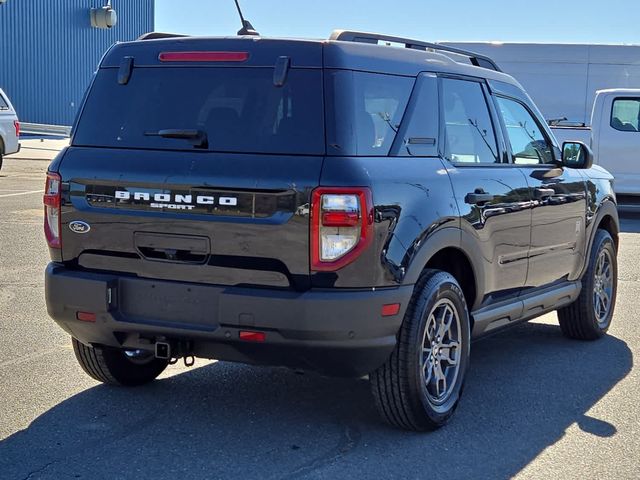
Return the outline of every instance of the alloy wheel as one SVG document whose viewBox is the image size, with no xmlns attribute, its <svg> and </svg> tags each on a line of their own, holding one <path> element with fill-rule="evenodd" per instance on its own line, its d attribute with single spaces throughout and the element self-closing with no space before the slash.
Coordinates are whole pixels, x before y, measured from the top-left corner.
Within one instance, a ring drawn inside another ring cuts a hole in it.
<svg viewBox="0 0 640 480">
<path fill-rule="evenodd" d="M 431 310 L 428 317 L 423 342 L 421 364 L 422 372 L 426 389 L 430 402 L 435 405 L 442 405 L 449 398 L 455 387 L 460 368 L 461 344 L 461 325 L 459 316 L 453 303 L 447 299 L 440 299 Z"/>
<path fill-rule="evenodd" d="M 609 314 L 611 309 L 613 293 L 613 275 L 612 260 L 608 250 L 604 249 L 598 255 L 594 276 L 593 299 L 593 307 L 597 322 L 600 327 L 606 327 L 609 320 Z"/>
</svg>

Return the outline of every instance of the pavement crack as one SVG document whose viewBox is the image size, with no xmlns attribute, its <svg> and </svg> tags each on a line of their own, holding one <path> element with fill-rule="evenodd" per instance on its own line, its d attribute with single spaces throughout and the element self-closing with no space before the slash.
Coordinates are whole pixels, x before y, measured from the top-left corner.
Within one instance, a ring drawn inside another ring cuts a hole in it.
<svg viewBox="0 0 640 480">
<path fill-rule="evenodd" d="M 58 462 L 58 460 L 54 460 L 37 469 L 30 472 L 29 472 L 27 476 L 22 479 L 24 480 L 28 480 L 32 478 L 35 474 L 41 473 L 46 469 L 52 465 Z"/>
<path fill-rule="evenodd" d="M 327 453 L 308 462 L 282 478 L 288 480 L 301 478 L 312 472 L 331 465 L 352 451 L 359 443 L 361 436 L 360 430 L 354 425 L 346 424 L 337 446 Z"/>
</svg>

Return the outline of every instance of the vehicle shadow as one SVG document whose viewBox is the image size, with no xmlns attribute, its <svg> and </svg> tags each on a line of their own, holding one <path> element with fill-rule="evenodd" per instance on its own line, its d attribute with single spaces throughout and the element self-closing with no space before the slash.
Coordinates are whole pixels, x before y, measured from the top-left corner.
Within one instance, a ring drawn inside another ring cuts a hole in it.
<svg viewBox="0 0 640 480">
<path fill-rule="evenodd" d="M 542 451 L 562 438 L 567 428 L 574 424 L 591 435 L 609 437 L 617 434 L 616 426 L 588 416 L 586 412 L 626 376 L 632 366 L 632 353 L 624 342 L 610 335 L 595 343 L 565 340 L 556 326 L 531 322 L 472 345 L 472 363 L 463 400 L 452 422 L 441 430 L 426 434 L 405 432 L 385 426 L 377 417 L 366 380 L 332 379 L 309 374 L 298 375 L 288 370 L 216 363 L 157 381 L 147 387 L 128 389 L 97 386 L 77 394 L 41 415 L 26 429 L 0 442 L 0 475 L 3 479 L 42 478 L 187 478 L 191 479 L 236 478 L 424 478 L 427 471 L 430 478 L 508 478 L 519 472 Z"/>
</svg>

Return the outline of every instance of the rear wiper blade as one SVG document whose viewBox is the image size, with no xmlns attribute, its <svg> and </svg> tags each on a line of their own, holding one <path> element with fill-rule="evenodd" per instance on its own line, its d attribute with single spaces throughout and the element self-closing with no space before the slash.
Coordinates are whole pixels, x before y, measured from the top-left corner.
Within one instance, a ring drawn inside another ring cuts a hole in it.
<svg viewBox="0 0 640 480">
<path fill-rule="evenodd" d="M 201 148 L 208 149 L 208 141 L 206 132 L 195 129 L 163 129 L 156 131 L 150 131 L 144 132 L 144 136 L 157 136 L 165 138 L 178 139 L 184 139 L 191 140 L 192 145 L 196 148 Z"/>
</svg>

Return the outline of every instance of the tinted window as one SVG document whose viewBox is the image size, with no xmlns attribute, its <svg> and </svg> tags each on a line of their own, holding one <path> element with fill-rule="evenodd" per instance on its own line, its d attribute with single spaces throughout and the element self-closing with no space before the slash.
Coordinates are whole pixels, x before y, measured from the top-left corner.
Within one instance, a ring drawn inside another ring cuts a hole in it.
<svg viewBox="0 0 640 480">
<path fill-rule="evenodd" d="M 200 130 L 205 133 L 211 151 L 283 154 L 324 154 L 325 148 L 322 85 L 322 72 L 317 70 L 291 69 L 284 87 L 273 86 L 273 68 L 195 68 L 161 67 L 157 68 L 134 68 L 129 84 L 119 85 L 117 81 L 118 69 L 101 69 L 98 73 L 77 127 L 73 142 L 77 145 L 132 148 L 175 149 L 194 149 L 193 142 L 187 139 L 171 139 L 151 135 L 159 130 L 172 129 Z"/>
<path fill-rule="evenodd" d="M 514 163 L 519 164 L 548 164 L 553 162 L 553 156 L 550 144 L 545 137 L 538 123 L 527 109 L 521 104 L 513 100 L 498 97 L 497 101 L 507 129 L 508 137 L 511 147 Z"/>
<path fill-rule="evenodd" d="M 419 76 L 412 95 L 413 99 L 409 105 L 403 119 L 403 129 L 399 133 L 403 138 L 402 146 L 398 151 L 398 155 L 417 156 L 439 156 L 439 121 L 438 78 L 434 74 L 426 73 Z"/>
<path fill-rule="evenodd" d="M 611 120 L 610 124 L 615 130 L 636 132 L 640 130 L 640 101 L 632 99 L 616 99 L 613 104 Z"/>
<path fill-rule="evenodd" d="M 451 79 L 442 79 L 443 112 L 445 125 L 445 157 L 452 162 L 473 163 L 495 163 L 499 161 L 495 133 L 484 93 L 480 83 L 468 81 Z"/>
<path fill-rule="evenodd" d="M 5 100 L 1 94 L 0 97 L 0 110 L 8 110 L 9 108 L 8 104 Z"/>
<path fill-rule="evenodd" d="M 387 156 L 401 122 L 416 78 L 351 71 L 327 71 L 327 109 L 329 113 L 327 121 L 329 151 L 340 155 Z"/>
</svg>

